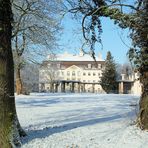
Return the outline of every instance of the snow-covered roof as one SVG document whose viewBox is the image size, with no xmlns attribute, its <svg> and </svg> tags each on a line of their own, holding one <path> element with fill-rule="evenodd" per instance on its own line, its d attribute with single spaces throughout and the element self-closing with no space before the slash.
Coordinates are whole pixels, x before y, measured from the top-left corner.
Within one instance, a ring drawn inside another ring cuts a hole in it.
<svg viewBox="0 0 148 148">
<path fill-rule="evenodd" d="M 59 61 L 94 61 L 93 57 L 92 57 L 88 54 L 83 54 L 81 53 L 77 55 L 68 53 L 69 52 L 64 52 L 66 53 L 56 55 L 56 60 Z M 96 57 L 96 61 L 104 61 L 101 56 L 101 54 L 99 54 L 98 58 L 96 55 L 95 59 Z M 50 58 L 49 56 L 48 58 Z"/>
</svg>

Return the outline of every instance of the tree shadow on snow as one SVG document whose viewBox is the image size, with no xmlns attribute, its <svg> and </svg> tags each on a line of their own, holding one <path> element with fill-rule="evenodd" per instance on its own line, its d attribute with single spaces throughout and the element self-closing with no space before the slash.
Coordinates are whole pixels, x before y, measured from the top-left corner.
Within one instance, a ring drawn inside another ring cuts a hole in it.
<svg viewBox="0 0 148 148">
<path fill-rule="evenodd" d="M 44 99 L 42 100 L 28 100 L 30 101 L 20 100 L 16 102 L 21 105 L 26 105 L 26 107 L 38 106 L 39 107 L 44 107 L 54 104 L 60 103 L 60 100 L 58 99 L 53 99 L 55 100 L 51 99 L 52 100 L 46 99 L 48 100 Z"/>
<path fill-rule="evenodd" d="M 96 124 L 104 122 L 108 122 L 119 119 L 124 117 L 125 119 L 125 114 L 118 114 L 120 115 L 115 115 L 113 116 L 100 118 L 92 119 L 85 121 L 84 121 L 69 123 L 59 126 L 57 126 L 50 128 L 52 127 L 47 127 L 40 130 L 29 130 L 27 133 L 28 136 L 23 139 L 23 144 L 28 143 L 28 142 L 33 140 L 37 138 L 44 138 L 54 134 L 63 132 L 77 128 L 87 126 Z M 131 116 L 132 112 L 128 112 L 126 115 L 126 117 L 129 116 Z"/>
</svg>

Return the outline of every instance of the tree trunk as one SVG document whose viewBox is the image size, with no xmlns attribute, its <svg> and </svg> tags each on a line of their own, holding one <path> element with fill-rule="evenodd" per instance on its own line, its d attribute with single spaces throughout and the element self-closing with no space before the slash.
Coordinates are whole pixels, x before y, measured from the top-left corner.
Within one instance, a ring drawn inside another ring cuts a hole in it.
<svg viewBox="0 0 148 148">
<path fill-rule="evenodd" d="M 139 105 L 139 110 L 140 108 L 139 115 L 139 124 L 142 130 L 143 129 L 148 130 L 148 20 L 147 22 L 148 18 L 148 2 L 147 0 L 143 0 L 143 12 L 141 16 L 141 22 L 142 22 L 140 30 L 138 33 L 139 33 L 139 36 L 141 43 L 140 45 L 142 45 L 141 50 L 141 59 L 142 63 L 140 67 L 140 80 L 142 84 L 142 93 Z"/>
<path fill-rule="evenodd" d="M 11 45 L 11 41 L 12 29 L 11 25 L 12 17 L 11 4 L 10 0 L 0 0 L 0 147 L 5 148 L 10 148 L 15 146 L 16 145 L 20 145 L 20 135 L 22 130 L 19 123 L 17 118 L 15 106 L 14 91 L 14 69 L 12 52 Z"/>
<path fill-rule="evenodd" d="M 141 76 L 141 82 L 143 86 L 142 87 L 142 93 L 139 106 L 140 107 L 139 116 L 139 124 L 141 129 L 148 129 L 148 89 L 147 91 L 148 87 L 148 71 L 144 71 Z"/>
<path fill-rule="evenodd" d="M 16 68 L 16 91 L 17 95 L 19 95 L 23 93 L 23 88 L 21 76 L 20 71 L 20 69 L 18 65 Z"/>
<path fill-rule="evenodd" d="M 54 90 L 54 83 L 52 82 L 50 82 L 50 92 L 52 92 L 53 94 Z"/>
</svg>

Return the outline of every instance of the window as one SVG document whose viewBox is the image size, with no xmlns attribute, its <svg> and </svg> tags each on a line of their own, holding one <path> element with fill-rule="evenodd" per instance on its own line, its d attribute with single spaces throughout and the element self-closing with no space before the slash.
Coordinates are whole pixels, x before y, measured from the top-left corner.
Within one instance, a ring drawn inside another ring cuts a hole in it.
<svg viewBox="0 0 148 148">
<path fill-rule="evenodd" d="M 92 73 L 88 72 L 88 76 L 91 76 L 91 74 Z"/>
<path fill-rule="evenodd" d="M 57 64 L 57 68 L 60 69 L 60 64 Z"/>
<path fill-rule="evenodd" d="M 64 74 L 63 70 L 61 73 L 62 77 Z"/>
<path fill-rule="evenodd" d="M 100 69 L 101 68 L 101 64 L 98 64 L 98 68 Z"/>
<path fill-rule="evenodd" d="M 98 73 L 98 76 L 100 76 L 100 73 Z"/>
<path fill-rule="evenodd" d="M 95 83 L 95 80 L 92 81 Z"/>
<path fill-rule="evenodd" d="M 83 82 L 86 82 L 84 79 Z"/>
<path fill-rule="evenodd" d="M 94 76 L 97 74 L 94 72 L 93 75 Z"/>
<path fill-rule="evenodd" d="M 83 75 L 84 76 L 87 74 L 84 72 Z"/>
<path fill-rule="evenodd" d="M 68 70 L 67 72 L 67 76 L 70 76 L 70 72 Z"/>
<path fill-rule="evenodd" d="M 75 71 L 72 71 L 72 76 L 75 76 Z"/>
<path fill-rule="evenodd" d="M 62 69 L 65 69 L 65 66 L 63 65 L 62 64 L 60 68 Z"/>
<path fill-rule="evenodd" d="M 91 64 L 88 64 L 88 68 L 91 68 Z"/>
</svg>

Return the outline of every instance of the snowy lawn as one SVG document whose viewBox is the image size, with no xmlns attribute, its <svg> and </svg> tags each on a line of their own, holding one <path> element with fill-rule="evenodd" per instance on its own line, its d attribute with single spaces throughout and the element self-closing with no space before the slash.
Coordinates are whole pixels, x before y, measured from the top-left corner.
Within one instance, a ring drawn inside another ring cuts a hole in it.
<svg viewBox="0 0 148 148">
<path fill-rule="evenodd" d="M 137 110 L 135 105 L 139 102 L 139 96 L 129 95 L 119 95 L 111 94 L 107 95 L 103 94 L 32 94 L 29 96 L 16 96 L 16 102 L 17 110 L 20 122 L 23 127 L 27 132 L 28 136 L 22 139 L 22 148 L 148 148 L 147 142 L 148 138 L 148 132 L 141 131 L 133 124 L 136 118 Z"/>
</svg>

